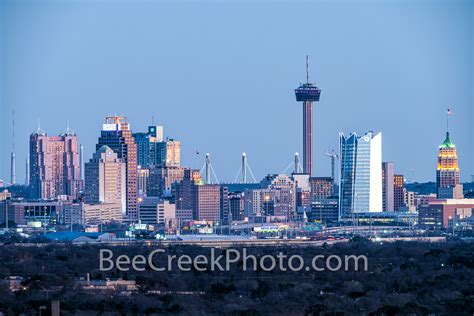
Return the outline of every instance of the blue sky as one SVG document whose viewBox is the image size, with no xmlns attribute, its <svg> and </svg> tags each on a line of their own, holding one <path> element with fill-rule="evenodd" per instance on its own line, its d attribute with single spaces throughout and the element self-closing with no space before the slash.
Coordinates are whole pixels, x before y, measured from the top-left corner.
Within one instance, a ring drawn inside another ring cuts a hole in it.
<svg viewBox="0 0 474 316">
<path fill-rule="evenodd" d="M 462 180 L 469 180 L 474 168 L 473 123 L 474 81 L 474 6 L 472 1 L 255 1 L 233 2 L 117 1 L 18 1 L 2 0 L 0 4 L 0 133 L 0 178 L 9 179 L 9 156 L 11 149 L 11 109 L 16 109 L 17 182 L 24 182 L 24 162 L 28 148 L 28 136 L 36 127 L 38 117 L 42 128 L 51 136 L 64 131 L 67 119 L 84 146 L 86 160 L 91 157 L 105 115 L 117 113 L 127 116 L 134 131 L 144 131 L 154 115 L 156 123 L 164 124 L 165 136 L 182 140 L 182 164 L 201 168 L 205 155 L 195 156 L 195 151 L 210 152 L 216 173 L 220 181 L 232 181 L 239 168 L 241 151 L 247 152 L 249 162 L 257 178 L 283 170 L 292 159 L 294 152 L 302 152 L 302 106 L 296 103 L 293 90 L 305 77 L 304 58 L 310 54 L 310 77 L 322 90 L 321 100 L 314 109 L 315 140 L 314 145 L 315 175 L 330 175 L 330 160 L 322 154 L 338 147 L 338 132 L 382 131 L 383 137 L 383 159 L 395 162 L 396 173 L 404 173 L 409 180 L 435 181 L 437 147 L 444 140 L 446 108 L 452 107 L 451 136 L 459 151 Z"/>
</svg>

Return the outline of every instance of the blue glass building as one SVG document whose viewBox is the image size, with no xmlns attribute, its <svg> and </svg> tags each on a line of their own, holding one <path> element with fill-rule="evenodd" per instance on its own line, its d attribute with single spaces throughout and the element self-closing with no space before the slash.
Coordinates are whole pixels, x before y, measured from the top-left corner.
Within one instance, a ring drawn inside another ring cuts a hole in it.
<svg viewBox="0 0 474 316">
<path fill-rule="evenodd" d="M 372 132 L 368 132 L 359 138 L 356 133 L 352 133 L 347 137 L 342 133 L 340 133 L 340 160 L 341 164 L 339 194 L 339 217 L 351 217 L 354 213 L 373 212 L 382 212 L 382 160 L 381 133 L 375 134 Z"/>
</svg>

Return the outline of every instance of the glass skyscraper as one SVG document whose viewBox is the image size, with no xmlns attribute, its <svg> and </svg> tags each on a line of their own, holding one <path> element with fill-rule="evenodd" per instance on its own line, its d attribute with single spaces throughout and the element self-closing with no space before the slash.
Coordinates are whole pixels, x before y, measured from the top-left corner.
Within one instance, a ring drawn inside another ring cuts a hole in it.
<svg viewBox="0 0 474 316">
<path fill-rule="evenodd" d="M 365 135 L 358 137 L 356 133 L 352 133 L 347 137 L 342 133 L 340 133 L 340 160 L 341 164 L 339 194 L 339 217 L 350 217 L 353 213 L 374 212 L 382 212 L 382 137 L 381 133 L 367 132 Z"/>
</svg>

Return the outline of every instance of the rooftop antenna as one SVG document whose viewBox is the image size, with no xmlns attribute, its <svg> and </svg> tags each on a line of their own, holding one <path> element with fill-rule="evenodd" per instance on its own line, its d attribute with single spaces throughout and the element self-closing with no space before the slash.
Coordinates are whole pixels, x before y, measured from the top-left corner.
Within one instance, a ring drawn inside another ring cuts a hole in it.
<svg viewBox="0 0 474 316">
<path fill-rule="evenodd" d="M 152 114 L 152 127 L 154 124 L 154 114 Z"/>
<path fill-rule="evenodd" d="M 310 56 L 306 55 L 306 70 L 307 84 L 309 84 L 309 57 Z"/>
<path fill-rule="evenodd" d="M 70 128 L 69 120 L 67 120 L 67 126 L 64 134 L 66 135 L 64 136 L 74 135 L 74 131 Z"/>
</svg>

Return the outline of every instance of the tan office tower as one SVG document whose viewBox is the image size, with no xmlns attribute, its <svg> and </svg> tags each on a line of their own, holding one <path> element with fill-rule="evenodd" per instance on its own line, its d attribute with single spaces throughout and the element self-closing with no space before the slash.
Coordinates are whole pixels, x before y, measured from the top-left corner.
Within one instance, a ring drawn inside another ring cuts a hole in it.
<svg viewBox="0 0 474 316">
<path fill-rule="evenodd" d="M 80 177 L 79 152 L 77 138 L 76 134 L 69 128 L 63 133 L 58 136 L 49 136 L 38 127 L 38 130 L 30 135 L 30 187 L 33 198 L 42 199 L 54 199 L 62 195 L 66 195 L 73 199 L 77 198 L 83 187 L 83 182 Z"/>
<path fill-rule="evenodd" d="M 138 181 L 137 166 L 137 146 L 135 143 L 129 123 L 127 123 L 126 117 L 112 116 L 106 117 L 106 118 L 102 128 L 101 135 L 96 146 L 96 150 L 98 150 L 104 145 L 106 145 L 114 151 L 119 159 L 126 164 L 126 197 L 127 217 L 131 220 L 137 220 Z"/>
<path fill-rule="evenodd" d="M 126 164 L 122 162 L 109 146 L 104 145 L 94 154 L 92 159 L 87 163 L 85 165 L 85 194 L 86 202 L 90 204 L 105 203 L 116 203 L 121 205 L 123 215 L 125 215 L 126 209 Z"/>
</svg>

